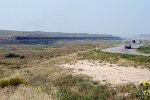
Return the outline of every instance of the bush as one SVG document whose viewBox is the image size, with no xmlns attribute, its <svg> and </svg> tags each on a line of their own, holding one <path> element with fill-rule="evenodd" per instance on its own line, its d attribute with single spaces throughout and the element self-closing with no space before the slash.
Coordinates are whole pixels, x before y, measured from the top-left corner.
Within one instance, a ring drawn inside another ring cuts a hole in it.
<svg viewBox="0 0 150 100">
<path fill-rule="evenodd" d="M 17 86 L 21 84 L 26 84 L 26 81 L 24 79 L 18 78 L 11 78 L 13 79 L 6 80 L 2 80 L 0 83 L 0 87 L 3 88 L 9 86 Z"/>
<path fill-rule="evenodd" d="M 26 56 L 16 54 L 14 53 L 10 53 L 4 56 L 7 58 L 17 58 L 24 59 L 25 57 Z"/>
<path fill-rule="evenodd" d="M 150 53 L 150 45 L 144 45 L 140 47 L 137 49 L 137 50 L 143 53 Z"/>
<path fill-rule="evenodd" d="M 24 59 L 26 57 L 24 56 L 20 56 L 20 59 Z"/>
<path fill-rule="evenodd" d="M 114 89 L 110 89 L 107 85 L 96 84 L 95 86 L 94 82 L 91 82 L 88 77 L 78 76 L 66 75 L 68 76 L 63 77 L 59 79 L 54 83 L 57 88 L 59 89 L 59 93 L 58 98 L 59 96 L 60 100 L 99 100 L 114 99 L 115 95 L 116 95 L 116 91 Z"/>
<path fill-rule="evenodd" d="M 12 53 L 10 53 L 4 56 L 7 58 L 9 58 L 20 57 L 20 55 Z"/>
</svg>

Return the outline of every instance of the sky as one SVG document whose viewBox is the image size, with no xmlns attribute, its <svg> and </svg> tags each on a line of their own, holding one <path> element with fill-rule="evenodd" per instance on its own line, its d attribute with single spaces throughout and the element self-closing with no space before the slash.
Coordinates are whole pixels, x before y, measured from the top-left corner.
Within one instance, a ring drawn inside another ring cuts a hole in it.
<svg viewBox="0 0 150 100">
<path fill-rule="evenodd" d="M 110 34 L 122 36 L 126 36 L 142 34 L 150 34 L 150 0 L 0 0 L 0 29 L 3 30 L 35 31 L 61 32 L 85 33 L 100 34 Z"/>
</svg>

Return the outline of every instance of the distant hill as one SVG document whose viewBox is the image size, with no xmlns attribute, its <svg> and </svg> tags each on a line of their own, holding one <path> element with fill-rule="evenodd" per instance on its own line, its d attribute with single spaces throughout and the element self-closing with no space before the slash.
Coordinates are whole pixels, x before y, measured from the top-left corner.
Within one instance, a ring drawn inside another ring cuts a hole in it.
<svg viewBox="0 0 150 100">
<path fill-rule="evenodd" d="M 111 37 L 109 38 L 113 37 L 115 36 L 109 35 L 95 34 L 81 33 L 69 33 L 55 32 L 49 32 L 35 31 L 18 31 L 4 30 L 0 30 L 0 40 L 12 40 L 19 36 L 20 37 Z M 119 38 L 118 36 L 117 38 Z"/>
</svg>

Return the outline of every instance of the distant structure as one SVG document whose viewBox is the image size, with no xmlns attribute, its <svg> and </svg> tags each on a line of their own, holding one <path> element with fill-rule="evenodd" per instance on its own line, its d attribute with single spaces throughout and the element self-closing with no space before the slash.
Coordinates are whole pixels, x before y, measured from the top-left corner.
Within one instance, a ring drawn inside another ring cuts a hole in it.
<svg viewBox="0 0 150 100">
<path fill-rule="evenodd" d="M 132 40 L 132 44 L 133 42 L 135 45 L 136 41 L 137 40 Z"/>
<path fill-rule="evenodd" d="M 125 41 L 124 48 L 127 49 L 131 49 L 131 45 L 132 45 L 131 41 Z"/>
<path fill-rule="evenodd" d="M 131 41 L 125 41 L 124 46 L 125 49 L 131 49 L 132 47 L 132 45 L 136 44 L 137 45 L 141 44 L 141 40 L 133 40 Z"/>
<path fill-rule="evenodd" d="M 141 40 L 137 40 L 137 44 L 141 44 Z"/>
</svg>

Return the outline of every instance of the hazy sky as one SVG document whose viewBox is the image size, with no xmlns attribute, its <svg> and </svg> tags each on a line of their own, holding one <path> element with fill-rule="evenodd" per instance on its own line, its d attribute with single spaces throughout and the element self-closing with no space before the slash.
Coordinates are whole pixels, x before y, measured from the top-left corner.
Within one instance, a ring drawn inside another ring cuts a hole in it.
<svg viewBox="0 0 150 100">
<path fill-rule="evenodd" d="M 48 31 L 57 32 L 83 32 L 91 33 L 108 34 L 123 35 L 150 34 L 150 0 L 0 0 L 0 29 L 19 30 Z"/>
</svg>

